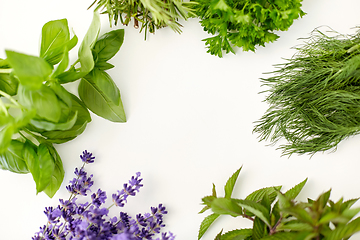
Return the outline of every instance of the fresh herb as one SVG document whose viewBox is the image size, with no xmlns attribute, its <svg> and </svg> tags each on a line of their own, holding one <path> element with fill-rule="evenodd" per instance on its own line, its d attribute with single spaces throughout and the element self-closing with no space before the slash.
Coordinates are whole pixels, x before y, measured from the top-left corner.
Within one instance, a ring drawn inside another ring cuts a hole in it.
<svg viewBox="0 0 360 240">
<path fill-rule="evenodd" d="M 136 176 L 132 176 L 128 183 L 123 184 L 123 189 L 111 195 L 113 203 L 109 207 L 104 207 L 107 197 L 106 192 L 100 189 L 91 194 L 91 200 L 84 202 L 79 202 L 80 198 L 86 197 L 94 183 L 92 174 L 88 175 L 84 168 L 86 164 L 94 162 L 94 156 L 85 150 L 80 157 L 83 162 L 81 169 L 76 168 L 74 172 L 76 176 L 66 188 L 71 194 L 68 200 L 59 199 L 60 204 L 55 208 L 51 207 L 45 208 L 44 212 L 47 217 L 47 224 L 40 228 L 40 231 L 35 234 L 32 240 L 59 239 L 84 239 L 125 240 L 139 240 L 146 239 L 151 240 L 160 235 L 156 240 L 174 240 L 175 236 L 170 232 L 160 232 L 165 225 L 163 221 L 163 217 L 167 212 L 164 205 L 160 204 L 156 207 L 151 207 L 150 213 L 138 214 L 134 217 L 129 216 L 126 212 L 120 212 L 119 217 L 112 217 L 108 216 L 110 207 L 124 207 L 129 197 L 135 195 L 143 185 L 140 173 L 136 173 Z"/>
<path fill-rule="evenodd" d="M 294 153 L 303 154 L 310 154 L 331 149 L 336 150 L 337 145 L 340 141 L 360 132 L 360 47 L 360 31 L 353 35 L 340 35 L 336 33 L 330 36 L 316 29 L 308 40 L 302 45 L 296 48 L 297 53 L 285 63 L 278 66 L 278 70 L 273 72 L 273 76 L 267 79 L 263 79 L 264 85 L 269 87 L 270 94 L 266 99 L 270 106 L 266 113 L 257 123 L 254 132 L 260 133 L 260 140 L 269 140 L 274 143 L 284 137 L 289 143 L 280 147 L 285 155 L 290 155 Z"/>
<path fill-rule="evenodd" d="M 133 20 L 134 28 L 139 28 L 140 24 L 140 33 L 143 29 L 145 32 L 145 40 L 146 38 L 147 32 L 155 33 L 155 30 L 165 27 L 169 27 L 176 32 L 180 33 L 182 25 L 178 22 L 178 18 L 186 20 L 193 11 L 191 7 L 191 3 L 180 0 L 126 0 L 122 1 L 114 0 L 95 0 L 89 8 L 96 4 L 95 10 L 104 10 L 103 13 L 107 13 L 109 17 L 110 26 L 114 23 L 116 26 L 119 21 L 126 26 Z"/>
<path fill-rule="evenodd" d="M 231 197 L 235 184 L 241 169 L 240 168 L 229 178 L 225 186 L 225 197 L 217 197 L 215 185 L 213 185 L 212 195 L 204 197 L 202 200 L 205 206 L 200 213 L 210 209 L 214 212 L 202 221 L 199 232 L 198 239 L 201 239 L 204 234 L 218 217 L 222 215 L 229 215 L 233 217 L 241 217 L 247 219 L 253 223 L 252 228 L 246 228 L 233 230 L 225 233 L 221 230 L 219 234 L 215 237 L 215 240 L 228 240 L 232 239 L 243 240 L 256 240 L 254 239 L 273 240 L 303 239 L 310 240 L 344 240 L 349 238 L 354 234 L 360 231 L 360 217 L 354 218 L 360 211 L 360 208 L 352 208 L 352 205 L 359 199 L 352 199 L 345 202 L 342 198 L 336 202 L 330 200 L 330 190 L 322 194 L 315 200 L 310 199 L 306 202 L 294 201 L 306 183 L 307 179 L 303 181 L 284 193 L 280 191 L 282 186 L 266 187 L 253 192 L 244 199 L 239 199 Z"/>
<path fill-rule="evenodd" d="M 294 19 L 301 17 L 305 14 L 300 8 L 302 0 L 278 0 L 274 1 L 264 0 L 249 0 L 243 1 L 221 0 L 190 0 L 195 3 L 195 14 L 199 17 L 201 25 L 208 33 L 216 36 L 204 39 L 206 45 L 208 49 L 208 53 L 222 58 L 224 50 L 227 53 L 231 52 L 235 54 L 233 47 L 238 47 L 243 49 L 243 51 L 255 51 L 255 46 L 265 46 L 265 43 L 273 42 L 280 37 L 273 31 L 286 31 L 293 23 Z"/>
<path fill-rule="evenodd" d="M 44 191 L 50 198 L 55 194 L 63 180 L 64 172 L 62 161 L 52 143 L 63 143 L 73 139 L 83 132 L 91 119 L 88 109 L 100 116 L 114 122 L 125 122 L 126 119 L 118 87 L 105 70 L 115 67 L 108 62 L 118 51 L 123 42 L 124 30 L 117 30 L 109 32 L 98 38 L 100 27 L 99 13 L 94 13 L 94 18 L 79 48 L 77 61 L 69 67 L 69 51 L 77 44 L 78 40 L 77 36 L 70 37 L 67 19 L 51 21 L 45 24 L 42 29 L 40 52 L 40 57 L 25 54 L 10 50 L 6 50 L 6 59 L 0 59 L 0 168 L 17 173 L 31 173 L 36 184 L 37 193 Z M 78 80 L 80 81 L 78 92 L 80 99 L 66 90 L 62 85 Z"/>
</svg>

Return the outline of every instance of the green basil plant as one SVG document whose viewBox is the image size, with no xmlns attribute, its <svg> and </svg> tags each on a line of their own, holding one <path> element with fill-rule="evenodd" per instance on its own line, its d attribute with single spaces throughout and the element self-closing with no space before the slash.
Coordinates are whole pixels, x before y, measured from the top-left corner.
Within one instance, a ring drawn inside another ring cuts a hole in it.
<svg viewBox="0 0 360 240">
<path fill-rule="evenodd" d="M 124 30 L 120 29 L 109 32 L 99 37 L 100 27 L 100 20 L 99 13 L 94 12 L 93 20 L 78 50 L 78 59 L 69 67 L 69 51 L 77 45 L 78 39 L 76 35 L 71 37 L 67 20 L 63 19 L 47 22 L 42 29 L 40 51 L 39 56 L 33 56 L 6 49 L 6 59 L 0 59 L 0 168 L 6 170 L 17 173 L 31 173 L 36 184 L 36 192 L 44 192 L 51 198 L 59 188 L 63 180 L 64 172 L 62 161 L 53 144 L 60 144 L 75 138 L 85 130 L 86 126 L 91 120 L 89 110 L 97 115 L 114 122 L 126 122 L 126 118 L 118 87 L 109 75 L 104 71 L 114 67 L 109 61 L 119 50 L 124 40 Z M 66 90 L 63 85 L 79 80 L 78 97 Z"/>
</svg>

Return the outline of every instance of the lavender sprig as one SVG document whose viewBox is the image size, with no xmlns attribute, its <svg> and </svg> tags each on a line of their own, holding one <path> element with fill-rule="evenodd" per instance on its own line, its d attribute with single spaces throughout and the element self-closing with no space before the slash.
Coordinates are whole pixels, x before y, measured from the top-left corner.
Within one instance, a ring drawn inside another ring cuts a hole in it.
<svg viewBox="0 0 360 240">
<path fill-rule="evenodd" d="M 68 200 L 59 199 L 60 204 L 55 208 L 51 207 L 45 208 L 44 212 L 47 217 L 47 225 L 40 227 L 40 231 L 35 234 L 32 240 L 86 240 L 162 240 L 174 240 L 175 236 L 170 232 L 160 232 L 165 225 L 163 221 L 163 217 L 167 212 L 165 207 L 161 203 L 156 207 L 151 207 L 150 212 L 143 214 L 137 214 L 134 218 L 130 216 L 125 212 L 120 212 L 119 216 L 109 217 L 109 209 L 114 206 L 123 207 L 127 202 L 128 196 L 135 196 L 142 186 L 142 182 L 141 173 L 139 172 L 132 176 L 128 183 L 123 184 L 123 188 L 112 195 L 113 204 L 108 207 L 103 207 L 107 199 L 106 191 L 99 189 L 91 195 L 91 200 L 80 203 L 77 198 L 86 197 L 94 183 L 92 179 L 93 175 L 88 176 L 84 168 L 86 164 L 93 163 L 95 158 L 91 153 L 85 150 L 80 157 L 84 164 L 80 169 L 76 168 L 74 172 L 76 177 L 72 179 L 66 189 L 70 192 L 70 196 Z"/>
</svg>

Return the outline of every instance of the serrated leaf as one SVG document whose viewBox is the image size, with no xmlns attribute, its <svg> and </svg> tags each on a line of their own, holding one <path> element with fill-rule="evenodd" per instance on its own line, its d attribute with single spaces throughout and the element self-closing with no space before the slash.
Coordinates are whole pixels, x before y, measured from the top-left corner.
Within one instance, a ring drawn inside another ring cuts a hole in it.
<svg viewBox="0 0 360 240">
<path fill-rule="evenodd" d="M 247 240 L 252 234 L 253 230 L 251 229 L 236 229 L 238 230 L 233 230 L 225 233 L 223 234 L 221 239 L 224 240 Z"/>
<path fill-rule="evenodd" d="M 313 230 L 313 227 L 306 223 L 304 223 L 296 221 L 290 221 L 292 222 L 288 222 L 277 227 L 277 230 L 281 231 L 282 230 L 299 231 L 304 231 L 309 232 Z"/>
<path fill-rule="evenodd" d="M 252 234 L 253 240 L 257 240 L 261 239 L 265 236 L 267 235 L 267 227 L 266 225 L 260 218 L 256 217 L 255 218 L 253 222 L 253 229 Z"/>
<path fill-rule="evenodd" d="M 277 193 L 281 188 L 283 186 L 271 186 L 273 187 L 268 187 L 257 190 L 248 195 L 245 199 L 246 200 L 248 200 L 256 202 L 260 202 L 266 194 L 269 198 L 269 200 L 271 203 L 276 199 Z"/>
<path fill-rule="evenodd" d="M 305 185 L 308 179 L 306 177 L 306 179 L 295 186 L 286 192 L 285 191 L 285 196 L 290 199 L 292 200 L 296 198 L 301 191 Z"/>
<path fill-rule="evenodd" d="M 266 225 L 270 227 L 270 216 L 268 210 L 263 206 L 259 203 L 253 201 L 247 200 L 242 200 L 238 199 L 240 200 L 236 200 L 236 203 L 243 208 L 252 213 L 257 217 L 263 221 Z"/>
<path fill-rule="evenodd" d="M 204 219 L 201 223 L 198 235 L 198 239 L 200 239 L 205 233 L 211 225 L 220 215 L 215 213 L 214 213 L 210 215 L 204 218 Z"/>
<path fill-rule="evenodd" d="M 239 174 L 242 168 L 241 166 L 234 174 L 233 172 L 233 175 L 228 179 L 224 188 L 225 192 L 225 198 L 231 198 L 232 193 Z"/>
<path fill-rule="evenodd" d="M 297 233 L 289 232 L 280 232 L 272 235 L 268 235 L 262 238 L 262 240 L 293 240 L 298 239 L 297 236 L 298 235 Z M 302 237 L 301 239 L 303 239 Z"/>
<path fill-rule="evenodd" d="M 360 231 L 360 217 L 359 217 L 355 219 L 348 224 L 339 226 L 334 230 L 327 236 L 323 239 L 326 240 L 340 240 L 348 238 L 354 234 Z"/>
<path fill-rule="evenodd" d="M 211 208 L 214 213 L 225 215 L 230 215 L 234 217 L 239 216 L 242 214 L 242 209 L 236 202 L 231 199 L 225 198 L 217 198 L 213 200 L 211 204 Z"/>
</svg>

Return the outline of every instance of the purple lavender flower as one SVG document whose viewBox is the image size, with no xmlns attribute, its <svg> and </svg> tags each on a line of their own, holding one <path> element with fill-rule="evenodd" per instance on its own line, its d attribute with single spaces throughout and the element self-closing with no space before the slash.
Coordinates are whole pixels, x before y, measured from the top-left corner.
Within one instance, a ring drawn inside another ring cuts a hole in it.
<svg viewBox="0 0 360 240">
<path fill-rule="evenodd" d="M 92 204 L 96 206 L 96 207 L 100 207 L 102 203 L 105 203 L 107 196 L 106 197 L 106 192 L 101 190 L 102 189 L 98 189 L 97 193 L 93 193 L 91 196 L 92 200 Z"/>
<path fill-rule="evenodd" d="M 45 208 L 44 212 L 48 219 L 47 225 L 40 228 L 40 231 L 35 234 L 32 240 L 131 240 L 154 240 L 157 234 L 160 234 L 161 228 L 165 226 L 163 223 L 163 215 L 167 213 L 165 207 L 161 204 L 156 207 L 152 207 L 150 213 L 138 214 L 133 218 L 124 212 L 120 212 L 120 217 L 109 217 L 109 208 L 101 207 L 105 202 L 107 198 L 106 192 L 99 189 L 91 195 L 91 201 L 83 203 L 78 202 L 78 196 L 87 196 L 87 192 L 91 190 L 93 183 L 92 179 L 93 175 L 88 176 L 87 172 L 84 169 L 85 163 L 93 163 L 95 157 L 90 153 L 85 150 L 80 157 L 84 164 L 80 169 L 76 168 L 74 172 L 76 176 L 66 188 L 71 194 L 69 200 L 59 199 L 60 205 L 56 208 L 51 207 Z M 135 196 L 136 194 L 143 185 L 141 184 L 140 171 L 127 182 L 123 185 L 123 189 L 112 195 L 114 205 L 122 207 L 126 203 L 129 196 Z M 161 238 L 159 237 L 155 240 L 174 240 L 173 234 L 162 233 Z"/>
<path fill-rule="evenodd" d="M 80 155 L 81 160 L 85 163 L 93 163 L 95 158 L 96 157 L 92 156 L 92 153 L 88 152 L 86 151 L 88 150 L 86 150 L 82 152 L 83 154 L 84 155 Z"/>
</svg>

